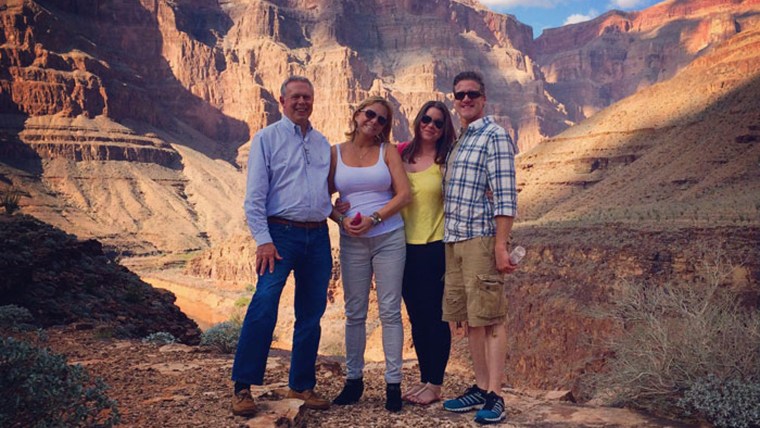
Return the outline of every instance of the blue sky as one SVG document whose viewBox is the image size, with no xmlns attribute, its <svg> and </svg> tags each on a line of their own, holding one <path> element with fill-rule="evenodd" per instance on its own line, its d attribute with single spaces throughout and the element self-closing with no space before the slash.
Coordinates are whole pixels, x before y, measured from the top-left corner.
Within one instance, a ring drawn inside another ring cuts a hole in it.
<svg viewBox="0 0 760 428">
<path fill-rule="evenodd" d="M 588 20 L 600 15 L 607 11 L 614 9 L 629 11 L 643 9 L 657 3 L 659 0 L 479 0 L 482 4 L 498 12 L 512 14 L 520 21 L 533 27 L 534 37 L 538 37 L 545 28 L 552 28 Z"/>
</svg>

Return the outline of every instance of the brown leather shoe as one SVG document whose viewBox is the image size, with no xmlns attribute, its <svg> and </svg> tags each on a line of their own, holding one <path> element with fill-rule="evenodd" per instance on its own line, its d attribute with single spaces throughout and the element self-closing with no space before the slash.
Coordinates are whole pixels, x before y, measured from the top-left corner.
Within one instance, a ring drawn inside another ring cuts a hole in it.
<svg viewBox="0 0 760 428">
<path fill-rule="evenodd" d="M 304 402 L 303 406 L 310 409 L 325 410 L 330 407 L 330 402 L 316 394 L 313 390 L 305 390 L 302 392 L 298 392 L 292 389 L 290 389 L 287 395 L 287 398 L 294 398 L 303 400 Z"/>
<path fill-rule="evenodd" d="M 233 415 L 240 416 L 252 416 L 256 413 L 257 407 L 249 389 L 243 389 L 234 395 L 232 399 L 232 409 Z"/>
</svg>

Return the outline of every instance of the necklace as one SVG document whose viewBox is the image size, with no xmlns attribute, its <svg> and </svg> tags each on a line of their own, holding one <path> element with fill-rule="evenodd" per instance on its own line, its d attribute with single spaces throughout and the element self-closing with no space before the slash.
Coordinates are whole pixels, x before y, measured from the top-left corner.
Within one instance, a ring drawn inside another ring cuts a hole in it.
<svg viewBox="0 0 760 428">
<path fill-rule="evenodd" d="M 352 143 L 360 161 L 362 161 L 367 154 L 371 151 L 372 146 L 368 146 L 363 152 L 359 149 L 358 145 L 354 142 L 352 142 Z"/>
</svg>

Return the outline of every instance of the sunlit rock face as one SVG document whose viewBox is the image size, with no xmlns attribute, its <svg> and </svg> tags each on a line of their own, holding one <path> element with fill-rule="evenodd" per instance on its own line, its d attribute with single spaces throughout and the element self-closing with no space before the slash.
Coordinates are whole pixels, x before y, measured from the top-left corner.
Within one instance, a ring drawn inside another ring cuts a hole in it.
<svg viewBox="0 0 760 428">
<path fill-rule="evenodd" d="M 280 83 L 291 74 L 302 74 L 313 80 L 317 92 L 312 122 L 333 144 L 343 142 L 353 108 L 368 95 L 383 95 L 394 106 L 393 139 L 401 142 L 410 138 L 410 125 L 419 107 L 427 100 L 440 99 L 451 105 L 452 78 L 460 71 L 473 68 L 485 74 L 489 111 L 511 133 L 524 153 L 598 110 L 653 83 L 665 81 L 695 57 L 703 57 L 728 37 L 757 25 L 757 2 L 666 2 L 638 13 L 611 12 L 587 23 L 547 31 L 534 42 L 532 29 L 511 16 L 493 13 L 474 1 L 380 0 L 177 1 L 79 0 L 40 3 L 30 0 L 8 0 L 0 15 L 0 174 L 31 194 L 21 202 L 27 212 L 82 237 L 98 238 L 108 247 L 135 254 L 203 250 L 245 230 L 241 210 L 249 138 L 259 129 L 279 119 Z"/>
<path fill-rule="evenodd" d="M 72 233 L 97 239 L 127 255 L 204 249 L 245 228 L 240 214 L 249 139 L 256 131 L 280 118 L 279 103 L 281 81 L 293 73 L 311 78 L 317 91 L 312 123 L 334 143 L 343 142 L 353 108 L 368 95 L 383 95 L 394 105 L 393 140 L 408 140 L 410 123 L 422 103 L 435 98 L 451 104 L 452 77 L 466 69 L 480 70 L 486 76 L 490 112 L 509 130 L 524 150 L 568 126 L 562 108 L 545 90 L 536 64 L 527 54 L 532 41 L 532 29 L 510 16 L 492 13 L 475 2 L 437 1 L 230 1 L 73 1 L 41 3 L 30 0 L 10 0 L 0 12 L 0 136 L 5 142 L 0 149 L 0 174 L 27 190 L 30 196 L 22 201 L 26 211 Z"/>
<path fill-rule="evenodd" d="M 671 78 L 694 59 L 710 51 L 722 42 L 745 29 L 755 27 L 759 21 L 760 6 L 756 1 L 666 1 L 639 12 L 612 11 L 590 21 L 546 30 L 536 40 L 531 54 L 539 64 L 549 91 L 567 110 L 570 120 L 578 122 L 645 87 Z"/>
</svg>

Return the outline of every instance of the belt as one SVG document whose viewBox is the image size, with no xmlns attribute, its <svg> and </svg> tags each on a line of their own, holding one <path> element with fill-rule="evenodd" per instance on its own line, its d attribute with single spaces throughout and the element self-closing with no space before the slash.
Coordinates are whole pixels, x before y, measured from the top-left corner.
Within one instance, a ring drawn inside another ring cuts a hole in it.
<svg viewBox="0 0 760 428">
<path fill-rule="evenodd" d="M 279 217 L 271 216 L 267 218 L 268 223 L 286 225 L 299 228 L 310 229 L 314 229 L 326 226 L 327 224 L 326 220 L 310 222 L 311 221 L 304 222 L 294 221 Z"/>
</svg>

